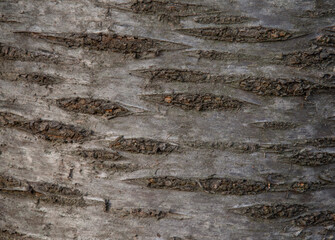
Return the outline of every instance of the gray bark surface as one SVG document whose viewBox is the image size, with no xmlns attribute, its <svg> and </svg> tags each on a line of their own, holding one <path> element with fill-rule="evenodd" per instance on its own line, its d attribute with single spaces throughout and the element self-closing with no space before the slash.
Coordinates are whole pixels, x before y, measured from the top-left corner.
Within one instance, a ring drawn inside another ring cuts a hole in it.
<svg viewBox="0 0 335 240">
<path fill-rule="evenodd" d="M 138 240 L 287 239 L 334 239 L 335 229 L 335 90 L 335 2 L 331 0 L 222 0 L 190 1 L 140 0 L 127 2 L 119 0 L 0 0 L 0 239 L 134 239 Z"/>
</svg>

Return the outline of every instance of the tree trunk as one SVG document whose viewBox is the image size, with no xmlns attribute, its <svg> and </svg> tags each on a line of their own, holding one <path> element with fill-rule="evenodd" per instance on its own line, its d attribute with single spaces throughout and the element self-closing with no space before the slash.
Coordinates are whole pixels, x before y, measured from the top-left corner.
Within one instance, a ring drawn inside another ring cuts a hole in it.
<svg viewBox="0 0 335 240">
<path fill-rule="evenodd" d="M 0 239 L 150 239 L 154 240 L 191 239 L 334 239 L 335 226 L 335 136 L 335 73 L 335 4 L 333 0 L 279 0 L 264 1 L 222 0 L 190 1 L 140 0 L 129 2 L 114 0 L 54 0 L 50 1 L 28 0 L 2 0 L 0 4 L 0 70 Z"/>
</svg>

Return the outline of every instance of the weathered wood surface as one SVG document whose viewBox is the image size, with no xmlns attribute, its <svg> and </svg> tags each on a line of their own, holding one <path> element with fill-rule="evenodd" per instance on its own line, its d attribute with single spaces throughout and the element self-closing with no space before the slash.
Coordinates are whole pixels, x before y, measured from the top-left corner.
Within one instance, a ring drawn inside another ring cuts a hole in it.
<svg viewBox="0 0 335 240">
<path fill-rule="evenodd" d="M 0 7 L 0 204 L 0 239 L 198 239 L 334 239 L 335 225 L 335 96 L 335 2 L 331 0 L 239 0 L 173 1 L 141 0 L 131 2 L 112 0 L 0 0 Z"/>
</svg>

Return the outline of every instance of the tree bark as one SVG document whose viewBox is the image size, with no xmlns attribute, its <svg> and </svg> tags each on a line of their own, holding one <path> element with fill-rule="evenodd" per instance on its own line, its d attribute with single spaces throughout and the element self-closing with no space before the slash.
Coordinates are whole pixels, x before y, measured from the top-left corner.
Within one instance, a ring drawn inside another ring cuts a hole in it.
<svg viewBox="0 0 335 240">
<path fill-rule="evenodd" d="M 265 1 L 222 0 L 190 1 L 140 0 L 127 2 L 114 0 L 54 0 L 50 1 L 28 0 L 2 0 L 0 4 L 0 198 L 0 239 L 153 239 L 157 240 L 188 239 L 333 239 L 335 219 L 335 135 L 335 48 L 335 4 L 333 0 L 290 0 Z"/>
</svg>

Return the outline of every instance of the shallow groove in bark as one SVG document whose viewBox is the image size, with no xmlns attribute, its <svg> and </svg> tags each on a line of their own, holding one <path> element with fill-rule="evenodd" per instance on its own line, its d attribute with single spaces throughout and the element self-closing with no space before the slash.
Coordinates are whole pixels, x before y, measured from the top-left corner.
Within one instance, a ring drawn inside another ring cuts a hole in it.
<svg viewBox="0 0 335 240">
<path fill-rule="evenodd" d="M 27 32 L 16 32 L 16 33 L 31 37 L 37 39 L 42 39 L 54 44 L 59 44 L 70 48 L 74 48 L 85 47 L 91 50 L 102 51 L 108 51 L 125 54 L 126 55 L 131 55 L 135 58 L 148 57 L 154 57 L 159 56 L 161 52 L 166 51 L 172 51 L 181 50 L 187 48 L 186 45 L 164 41 L 157 40 L 153 39 L 134 36 L 116 34 L 116 33 L 111 34 L 101 33 L 71 33 L 53 34 L 49 33 Z"/>
<path fill-rule="evenodd" d="M 67 111 L 71 112 L 89 114 L 94 115 L 103 116 L 109 119 L 124 116 L 131 114 L 127 109 L 123 107 L 119 104 L 108 100 L 99 99 L 85 98 L 75 97 L 77 98 L 64 98 L 56 100 L 57 106 Z"/>
<path fill-rule="evenodd" d="M 141 138 L 124 138 L 123 136 L 118 138 L 109 145 L 112 149 L 129 152 L 135 153 L 150 154 L 167 154 L 172 152 L 178 149 L 178 146 L 176 145 L 164 142 L 151 139 Z"/>
<path fill-rule="evenodd" d="M 94 133 L 88 130 L 83 129 L 72 125 L 67 125 L 60 122 L 40 119 L 36 120 L 28 120 L 21 116 L 14 114 L 6 112 L 0 112 L 0 126 L 5 127 L 13 128 L 27 132 L 28 132 L 41 138 L 48 141 L 69 143 L 82 141 L 86 139 Z"/>
</svg>

